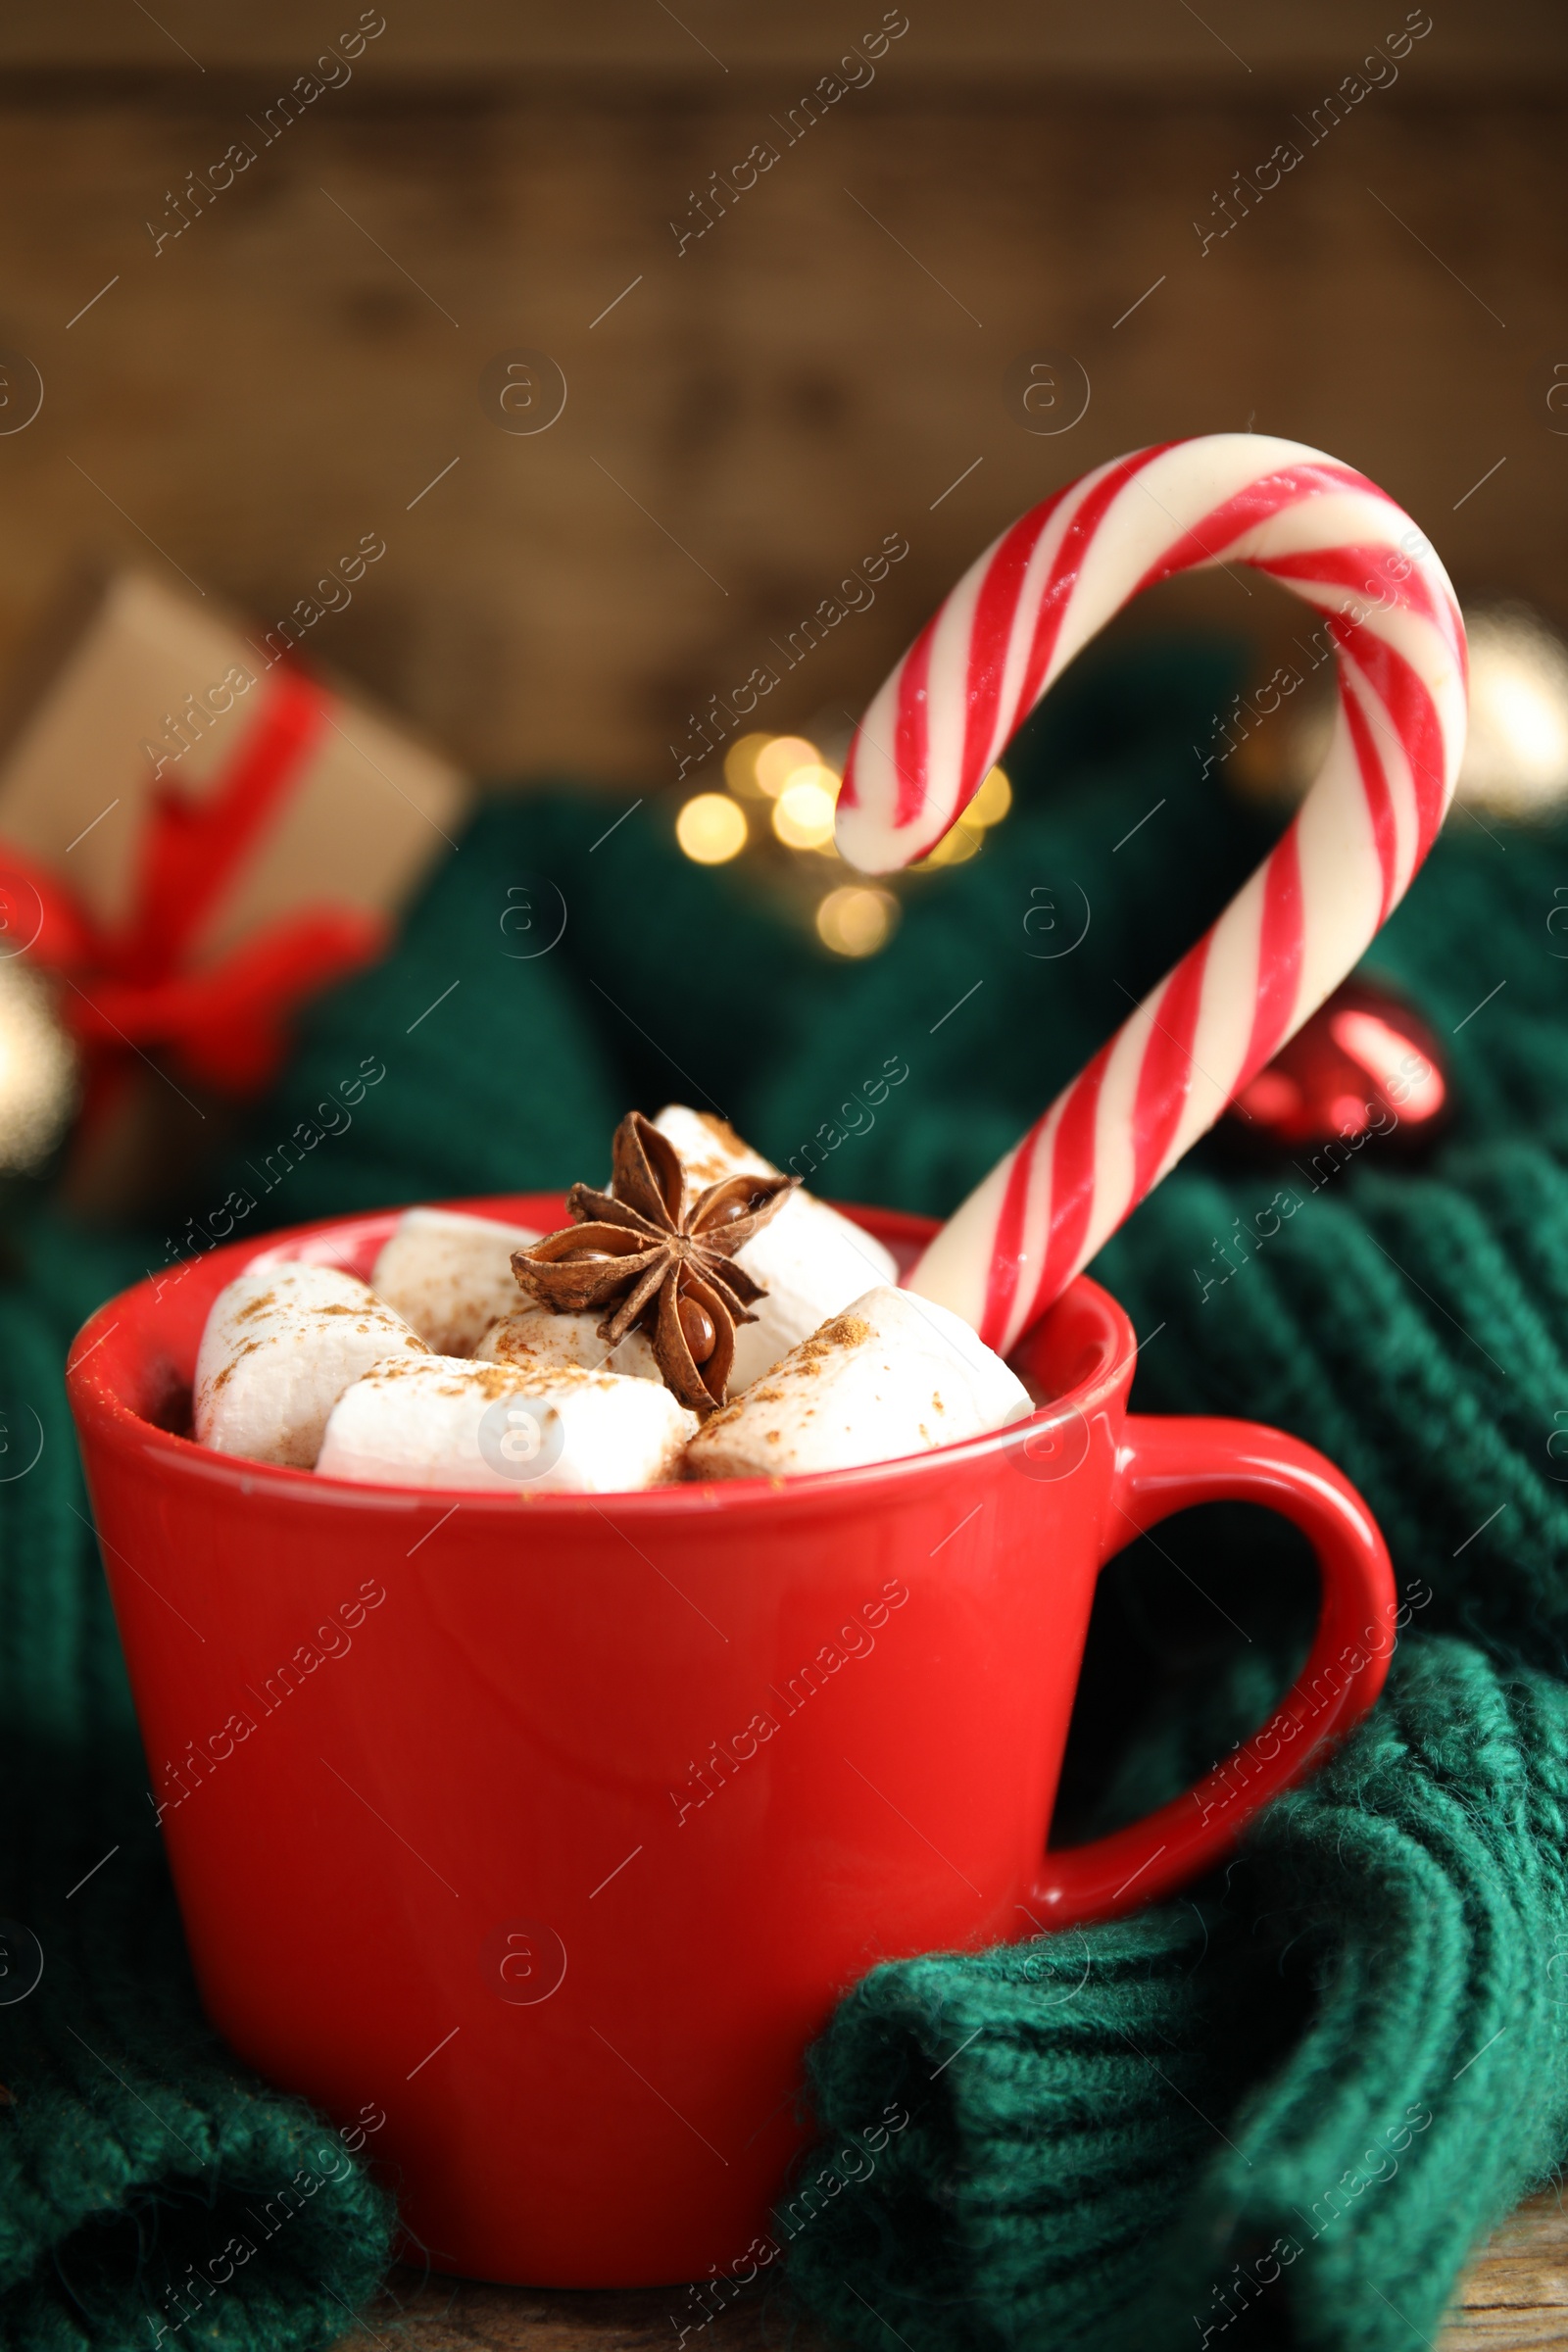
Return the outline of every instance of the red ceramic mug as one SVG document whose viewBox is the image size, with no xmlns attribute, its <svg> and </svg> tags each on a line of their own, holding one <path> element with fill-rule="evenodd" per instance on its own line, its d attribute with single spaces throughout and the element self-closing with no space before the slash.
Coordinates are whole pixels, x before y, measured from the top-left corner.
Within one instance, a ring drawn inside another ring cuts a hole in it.
<svg viewBox="0 0 1568 2352">
<path fill-rule="evenodd" d="M 407 2228 L 439 2268 L 507 2281 L 595 2286 L 688 2279 L 736 2261 L 759 2234 L 809 2128 L 801 2108 L 802 2054 L 847 1987 L 880 1959 L 1017 1937 L 1157 1897 L 1226 1853 L 1246 1820 L 1373 1702 L 1393 1644 L 1395 1594 L 1385 1544 L 1364 1504 L 1329 1462 L 1281 1433 L 1239 1422 L 1127 1416 L 1136 1338 L 1117 1303 L 1080 1276 L 1022 1350 L 1048 1405 L 1022 1424 L 917 1458 L 835 1473 L 599 1496 L 366 1489 L 219 1455 L 187 1440 L 191 1371 L 211 1299 L 258 1251 L 249 1242 L 129 1290 L 98 1312 L 74 1347 L 69 1384 L 168 1851 L 207 2013 L 245 2060 L 342 2120 L 385 2110 L 369 2148 L 397 2183 Z M 1268 1503 L 1307 1532 L 1322 1569 L 1322 1617 L 1304 1673 L 1264 1730 L 1186 1796 L 1107 1839 L 1054 1853 L 1045 1844 L 1099 1568 L 1137 1533 L 1186 1505 L 1225 1497 Z M 270 1247 L 368 1271 L 392 1213 L 276 1236 Z M 467 1205 L 548 1230 L 564 1220 L 560 1199 L 529 1196 Z M 864 1211 L 862 1222 L 910 1261 L 931 1229 L 914 1217 Z"/>
</svg>

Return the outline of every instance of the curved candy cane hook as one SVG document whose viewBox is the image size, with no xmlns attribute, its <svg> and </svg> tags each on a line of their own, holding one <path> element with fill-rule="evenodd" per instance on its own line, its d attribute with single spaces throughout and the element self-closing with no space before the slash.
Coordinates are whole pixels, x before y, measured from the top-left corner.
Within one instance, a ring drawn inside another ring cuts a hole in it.
<svg viewBox="0 0 1568 2352">
<path fill-rule="evenodd" d="M 1310 792 L 1278 844 L 1220 916 L 940 1231 L 909 1277 L 909 1287 L 956 1310 L 1001 1353 L 1009 1349 L 1130 1212 L 1343 979 L 1402 897 L 1440 828 L 1456 780 L 1466 726 L 1466 639 L 1452 587 L 1429 542 L 1393 500 L 1353 468 L 1294 441 L 1227 433 L 1149 448 L 1097 468 L 1025 514 L 970 567 L 879 691 L 855 735 L 840 796 L 837 840 L 844 857 L 869 872 L 891 871 L 924 855 L 957 818 L 1012 734 L 1088 639 L 1141 590 L 1182 571 L 1222 563 L 1260 569 L 1319 610 L 1338 653 L 1339 708 L 1331 747 Z"/>
</svg>

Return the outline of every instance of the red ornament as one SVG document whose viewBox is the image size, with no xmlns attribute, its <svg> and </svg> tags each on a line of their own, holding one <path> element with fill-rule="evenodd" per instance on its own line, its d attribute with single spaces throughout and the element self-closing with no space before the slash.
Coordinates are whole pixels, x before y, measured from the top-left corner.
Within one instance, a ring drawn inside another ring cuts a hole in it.
<svg viewBox="0 0 1568 2352">
<path fill-rule="evenodd" d="M 1424 1149 L 1447 1120 L 1451 1090 L 1446 1064 L 1434 1031 L 1403 1000 L 1378 984 L 1353 977 L 1336 990 L 1274 1059 L 1242 1090 L 1217 1129 L 1232 1143 L 1272 1157 L 1314 1148 L 1334 1139 L 1389 1142 L 1401 1151 Z"/>
</svg>

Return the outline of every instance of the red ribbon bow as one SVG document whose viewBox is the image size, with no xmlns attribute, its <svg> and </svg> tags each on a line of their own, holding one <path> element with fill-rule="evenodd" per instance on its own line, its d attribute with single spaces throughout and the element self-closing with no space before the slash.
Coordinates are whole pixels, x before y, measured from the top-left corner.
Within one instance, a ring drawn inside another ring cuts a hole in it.
<svg viewBox="0 0 1568 2352">
<path fill-rule="evenodd" d="M 197 1080 L 230 1096 L 254 1093 L 273 1075 L 286 1051 L 290 1018 L 304 1000 L 376 956 L 389 935 L 385 919 L 360 909 L 323 904 L 269 925 L 209 966 L 183 968 L 203 927 L 304 775 L 327 720 L 326 695 L 302 673 L 285 669 L 265 689 L 260 709 L 235 756 L 198 802 L 168 786 L 154 793 L 129 914 L 121 926 L 102 927 L 57 875 L 7 851 L 0 873 L 1 927 L 24 935 L 20 951 L 62 981 L 60 1014 L 84 1051 L 91 1085 L 130 1052 L 164 1051 Z"/>
</svg>

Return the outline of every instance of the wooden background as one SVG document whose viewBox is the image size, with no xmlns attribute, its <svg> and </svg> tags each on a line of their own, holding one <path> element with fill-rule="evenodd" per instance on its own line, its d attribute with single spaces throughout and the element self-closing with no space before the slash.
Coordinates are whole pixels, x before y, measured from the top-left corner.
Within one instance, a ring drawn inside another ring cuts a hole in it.
<svg viewBox="0 0 1568 2352">
<path fill-rule="evenodd" d="M 963 564 L 1020 509 L 1068 476 L 1146 439 L 1250 423 L 1323 444 L 1380 478 L 1431 531 L 1464 594 L 1519 594 L 1567 624 L 1568 416 L 1547 409 L 1556 365 L 1568 384 L 1568 229 L 1562 198 L 1568 25 L 1554 0 L 1431 0 L 1432 32 L 1316 146 L 1296 125 L 1407 15 L 1403 1 L 1212 0 L 1083 5 L 904 0 L 908 32 L 705 237 L 676 252 L 692 190 L 734 166 L 883 13 L 880 0 L 811 0 L 784 11 L 728 0 L 596 0 L 588 7 L 383 0 L 386 31 L 270 146 L 249 126 L 359 16 L 358 0 L 229 10 L 210 0 L 78 0 L 0 25 L 0 341 L 40 371 L 45 397 L 34 422 L 0 436 L 0 674 L 14 667 L 60 576 L 82 553 L 131 553 L 275 619 L 368 530 L 388 554 L 307 641 L 488 772 L 566 767 L 649 786 L 669 780 L 688 708 L 731 687 L 889 531 L 906 536 L 911 554 L 765 706 L 772 723 L 843 723 Z M 480 403 L 486 365 L 519 346 L 548 352 L 567 380 L 565 411 L 546 432 L 513 435 Z M 1089 376 L 1088 414 L 1054 438 L 1025 430 L 1010 370 L 1035 350 L 1069 352 Z M 1223 225 L 1214 197 L 1294 136 L 1301 165 L 1205 254 L 1194 224 Z M 159 251 L 146 224 L 174 225 L 169 196 L 245 138 L 257 161 Z M 1227 626 L 1258 627 L 1267 609 L 1222 580 L 1191 597 Z"/>
<path fill-rule="evenodd" d="M 335 2352 L 365 2352 L 368 2326 L 397 2352 L 672 2352 L 677 2289 L 585 2292 L 506 2288 L 400 2272 L 367 2318 L 343 2337 Z M 1429 2342 L 1429 2352 L 1559 2352 L 1568 2337 L 1568 2233 L 1558 2194 L 1554 2189 L 1528 2201 L 1480 2251 L 1461 2279 L 1437 2344 L 1409 2332 L 1410 2345 Z M 729 2306 L 694 2341 L 710 2352 L 832 2352 L 827 2340 L 800 2308 L 752 2292 Z"/>
<path fill-rule="evenodd" d="M 658 787 L 692 704 L 728 690 L 889 531 L 911 553 L 765 707 L 775 723 L 842 724 L 972 554 L 1022 508 L 1073 473 L 1147 439 L 1250 423 L 1325 445 L 1382 480 L 1431 531 L 1465 596 L 1522 595 L 1568 628 L 1568 417 L 1547 405 L 1568 370 L 1568 238 L 1561 176 L 1568 118 L 1568 22 L 1558 0 L 1429 0 L 1433 29 L 1229 236 L 1200 250 L 1219 191 L 1266 158 L 1407 14 L 1396 0 L 903 0 L 909 30 L 707 236 L 676 253 L 692 191 L 737 163 L 882 14 L 881 0 L 382 0 L 386 31 L 271 145 L 250 126 L 360 15 L 358 0 L 66 0 L 0 19 L 0 345 L 37 369 L 44 405 L 21 431 L 27 368 L 0 382 L 0 680 L 79 558 L 126 554 L 275 621 L 368 532 L 388 552 L 307 642 L 492 773 L 563 768 Z M 561 2298 L 437 2287 L 380 2323 L 407 2342 L 564 2347 L 667 2341 L 663 2298 Z M 1467 2279 L 1446 2344 L 1562 2343 L 1565 2235 L 1555 2199 L 1528 2207 Z M 567 379 L 565 412 L 545 433 L 513 436 L 480 404 L 486 368 L 519 346 L 547 351 Z M 1088 414 L 1057 437 L 1023 429 L 1014 364 L 1041 349 L 1072 354 L 1090 380 Z M 172 225 L 171 196 L 243 138 L 257 161 L 160 250 L 146 224 Z M 1266 632 L 1267 606 L 1221 581 L 1170 597 L 1228 627 Z"/>
</svg>

